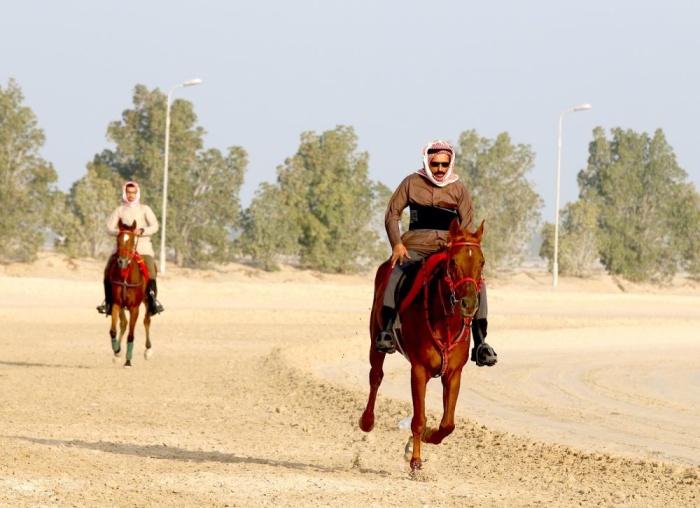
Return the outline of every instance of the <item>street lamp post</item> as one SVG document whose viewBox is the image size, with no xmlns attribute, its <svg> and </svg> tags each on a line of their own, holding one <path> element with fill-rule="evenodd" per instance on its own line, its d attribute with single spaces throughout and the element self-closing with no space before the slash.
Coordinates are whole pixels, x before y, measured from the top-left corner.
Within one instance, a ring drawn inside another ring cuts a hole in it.
<svg viewBox="0 0 700 508">
<path fill-rule="evenodd" d="M 162 209 L 161 239 L 160 254 L 160 273 L 165 273 L 166 269 L 165 254 L 166 220 L 167 197 L 168 175 L 169 153 L 170 110 L 171 106 L 171 98 L 175 89 L 190 86 L 194 86 L 202 83 L 202 79 L 192 79 L 176 85 L 172 86 L 167 96 L 166 111 L 165 143 L 164 158 L 163 194 Z"/>
<path fill-rule="evenodd" d="M 558 282 L 558 247 L 559 225 L 560 191 L 561 154 L 562 136 L 562 126 L 564 116 L 568 113 L 591 109 L 591 105 L 587 103 L 583 103 L 573 108 L 568 109 L 562 112 L 559 117 L 558 130 L 557 155 L 556 190 L 555 217 L 554 227 L 555 227 L 554 239 L 553 274 L 552 285 L 556 286 Z"/>
</svg>

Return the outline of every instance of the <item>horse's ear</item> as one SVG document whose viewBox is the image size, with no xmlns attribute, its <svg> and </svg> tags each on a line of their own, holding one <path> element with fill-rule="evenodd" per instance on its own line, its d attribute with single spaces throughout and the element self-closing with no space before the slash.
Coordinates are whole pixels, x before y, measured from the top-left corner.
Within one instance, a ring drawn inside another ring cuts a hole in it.
<svg viewBox="0 0 700 508">
<path fill-rule="evenodd" d="M 118 224 L 118 229 L 120 229 L 120 230 L 125 228 L 125 224 L 122 221 L 120 217 Z"/>
<path fill-rule="evenodd" d="M 478 242 L 481 243 L 481 241 L 483 234 L 484 230 L 485 220 L 482 220 L 481 224 L 477 230 L 474 235 Z"/>
<path fill-rule="evenodd" d="M 457 237 L 463 234 L 461 230 L 459 220 L 456 218 L 454 218 L 450 225 L 450 236 L 453 240 Z"/>
<path fill-rule="evenodd" d="M 134 220 L 131 226 L 131 230 L 135 230 L 136 228 L 136 220 Z"/>
</svg>

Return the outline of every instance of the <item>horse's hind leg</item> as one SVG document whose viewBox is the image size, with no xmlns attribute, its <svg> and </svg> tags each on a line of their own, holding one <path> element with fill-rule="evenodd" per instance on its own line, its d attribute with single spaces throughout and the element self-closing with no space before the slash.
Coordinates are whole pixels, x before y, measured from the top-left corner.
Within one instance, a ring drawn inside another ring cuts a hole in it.
<svg viewBox="0 0 700 508">
<path fill-rule="evenodd" d="M 374 428 L 375 416 L 374 412 L 377 394 L 384 376 L 383 369 L 383 364 L 387 353 L 380 353 L 375 351 L 374 346 L 374 341 L 372 340 L 369 357 L 370 365 L 369 379 L 370 391 L 366 407 L 359 421 L 359 428 L 365 432 L 369 432 Z"/>
<path fill-rule="evenodd" d="M 147 361 L 152 357 L 152 353 L 150 337 L 150 326 L 151 318 L 150 314 L 147 309 L 144 320 L 145 333 L 146 335 L 146 348 L 144 353 L 144 357 Z"/>
</svg>

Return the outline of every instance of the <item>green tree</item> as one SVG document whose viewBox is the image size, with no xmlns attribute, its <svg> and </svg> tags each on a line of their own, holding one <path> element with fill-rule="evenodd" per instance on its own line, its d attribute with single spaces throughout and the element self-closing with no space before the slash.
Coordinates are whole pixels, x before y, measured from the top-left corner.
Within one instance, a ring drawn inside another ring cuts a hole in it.
<svg viewBox="0 0 700 508">
<path fill-rule="evenodd" d="M 199 266 L 211 261 L 227 261 L 230 257 L 231 233 L 240 212 L 238 196 L 247 164 L 247 154 L 239 147 L 230 147 L 226 155 L 215 149 L 203 150 L 204 129 L 196 124 L 197 119 L 191 103 L 177 98 L 171 105 L 166 242 L 170 256 L 179 264 L 186 266 Z M 133 98 L 133 108 L 123 112 L 122 120 L 110 123 L 106 137 L 117 146 L 113 150 L 107 149 L 94 157 L 93 165 L 100 178 L 109 179 L 116 173 L 122 181 L 135 180 L 140 184 L 142 201 L 150 205 L 157 216 L 162 209 L 166 110 L 167 96 L 157 89 L 150 91 L 143 85 L 136 85 Z M 159 248 L 159 238 L 154 238 L 155 247 Z"/>
<path fill-rule="evenodd" d="M 514 145 L 507 133 L 501 133 L 493 140 L 481 138 L 475 130 L 462 132 L 456 149 L 455 170 L 470 191 L 474 202 L 476 226 L 485 219 L 484 252 L 489 270 L 510 269 L 518 265 L 523 259 L 529 242 L 540 220 L 540 211 L 543 205 L 541 199 L 534 190 L 534 186 L 526 177 L 533 167 L 534 155 L 529 145 Z"/>
<path fill-rule="evenodd" d="M 611 140 L 607 139 L 603 128 L 599 127 L 593 131 L 593 140 L 590 144 L 588 166 L 578 174 L 580 198 L 596 205 L 598 209 L 598 237 L 601 261 L 609 273 L 634 281 L 668 281 L 675 274 L 682 259 L 682 252 L 677 246 L 688 245 L 680 236 L 682 232 L 681 226 L 698 217 L 687 210 L 677 210 L 677 204 L 684 199 L 688 200 L 688 187 L 684 181 L 687 177 L 686 172 L 678 166 L 675 156 L 660 128 L 651 136 L 617 128 L 611 129 Z"/>
<path fill-rule="evenodd" d="M 374 198 L 371 228 L 378 233 L 379 240 L 374 257 L 376 259 L 387 259 L 391 254 L 391 248 L 386 231 L 385 220 L 386 209 L 393 193 L 392 190 L 380 182 L 373 182 L 373 194 Z M 403 213 L 399 229 L 403 232 L 408 230 L 410 218 L 408 213 Z"/>
<path fill-rule="evenodd" d="M 61 193 L 55 189 L 57 175 L 52 165 L 41 158 L 38 153 L 45 141 L 44 133 L 37 125 L 37 120 L 31 109 L 23 105 L 24 98 L 19 85 L 11 78 L 5 88 L 0 87 L 0 203 L 3 203 L 3 212 L 0 216 L 0 234 L 4 239 L 0 244 L 0 262 L 15 261 L 27 262 L 36 258 L 38 250 L 44 243 L 47 230 L 57 219 L 55 214 L 56 204 L 60 202 Z"/>
<path fill-rule="evenodd" d="M 201 266 L 205 263 L 230 261 L 234 255 L 232 233 L 239 220 L 240 208 L 239 195 L 248 161 L 246 151 L 239 147 L 231 147 L 225 157 L 217 149 L 210 149 L 198 155 L 192 168 L 188 171 L 175 171 L 172 178 L 172 188 L 169 192 L 167 238 L 167 245 L 175 251 L 177 263 L 183 266 Z"/>
<path fill-rule="evenodd" d="M 597 234 L 597 208 L 593 204 L 582 201 L 567 204 L 562 214 L 562 221 L 559 232 L 558 265 L 559 274 L 581 277 L 590 276 L 595 264 L 599 260 Z M 549 271 L 552 271 L 554 244 L 554 225 L 548 222 L 543 229 L 542 240 L 539 256 L 548 260 Z"/>
<path fill-rule="evenodd" d="M 243 255 L 250 256 L 253 261 L 264 270 L 271 271 L 279 269 L 277 262 L 281 256 L 298 254 L 298 239 L 301 234 L 300 226 L 296 221 L 292 220 L 288 210 L 282 205 L 281 194 L 278 186 L 264 181 L 258 189 L 249 207 L 241 215 L 241 233 L 236 242 L 239 250 Z"/>
<path fill-rule="evenodd" d="M 679 185 L 678 194 L 678 200 L 675 207 L 671 207 L 670 226 L 675 233 L 672 238 L 671 248 L 680 257 L 680 266 L 692 276 L 696 277 L 700 276 L 700 234 L 698 234 L 698 228 L 700 224 L 700 196 L 691 183 Z"/>
<path fill-rule="evenodd" d="M 95 258 L 108 256 L 114 246 L 114 240 L 105 233 L 107 220 L 113 209 L 120 203 L 121 185 L 115 178 L 111 179 L 100 178 L 93 164 L 88 164 L 87 174 L 72 185 L 69 193 L 66 198 L 64 208 L 68 213 L 63 214 L 63 220 L 55 228 L 59 236 L 55 246 L 57 251 L 66 253 L 72 256 L 87 256 Z"/>
<path fill-rule="evenodd" d="M 352 127 L 338 126 L 335 130 L 327 131 L 320 135 L 310 132 L 302 133 L 299 151 L 278 169 L 278 181 L 282 202 L 291 220 L 300 226 L 300 234 L 298 240 L 301 266 L 327 272 L 351 272 L 375 262 L 381 258 L 382 242 L 372 224 L 376 203 L 375 194 L 378 189 L 368 178 L 368 153 L 357 153 L 357 138 Z"/>
</svg>

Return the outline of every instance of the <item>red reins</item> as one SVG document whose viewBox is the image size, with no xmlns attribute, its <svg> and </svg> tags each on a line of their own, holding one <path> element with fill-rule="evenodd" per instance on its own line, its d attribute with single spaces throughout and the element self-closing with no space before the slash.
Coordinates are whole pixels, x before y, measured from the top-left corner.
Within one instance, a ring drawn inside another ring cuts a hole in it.
<svg viewBox="0 0 700 508">
<path fill-rule="evenodd" d="M 429 286 L 433 278 L 430 274 L 424 282 L 424 299 L 423 303 L 426 323 L 433 341 L 441 356 L 441 367 L 438 373 L 433 377 L 441 377 L 446 372 L 449 354 L 469 333 L 472 317 L 463 317 L 461 321 L 461 328 L 453 339 L 450 325 L 446 325 L 447 336 L 445 341 L 441 340 L 432 325 L 430 317 L 430 295 Z M 464 277 L 455 283 L 450 273 L 450 252 L 454 247 L 470 246 L 482 249 L 478 242 L 461 241 L 450 244 L 444 256 L 446 266 L 444 278 L 438 279 L 438 294 L 441 299 L 446 319 L 448 315 L 441 288 L 441 282 L 445 281 L 448 285 L 450 296 L 450 316 L 454 316 L 454 306 L 457 301 L 455 292 L 458 287 L 469 282 L 473 283 L 478 294 L 483 283 L 483 276 L 478 282 L 472 277 Z"/>
</svg>

